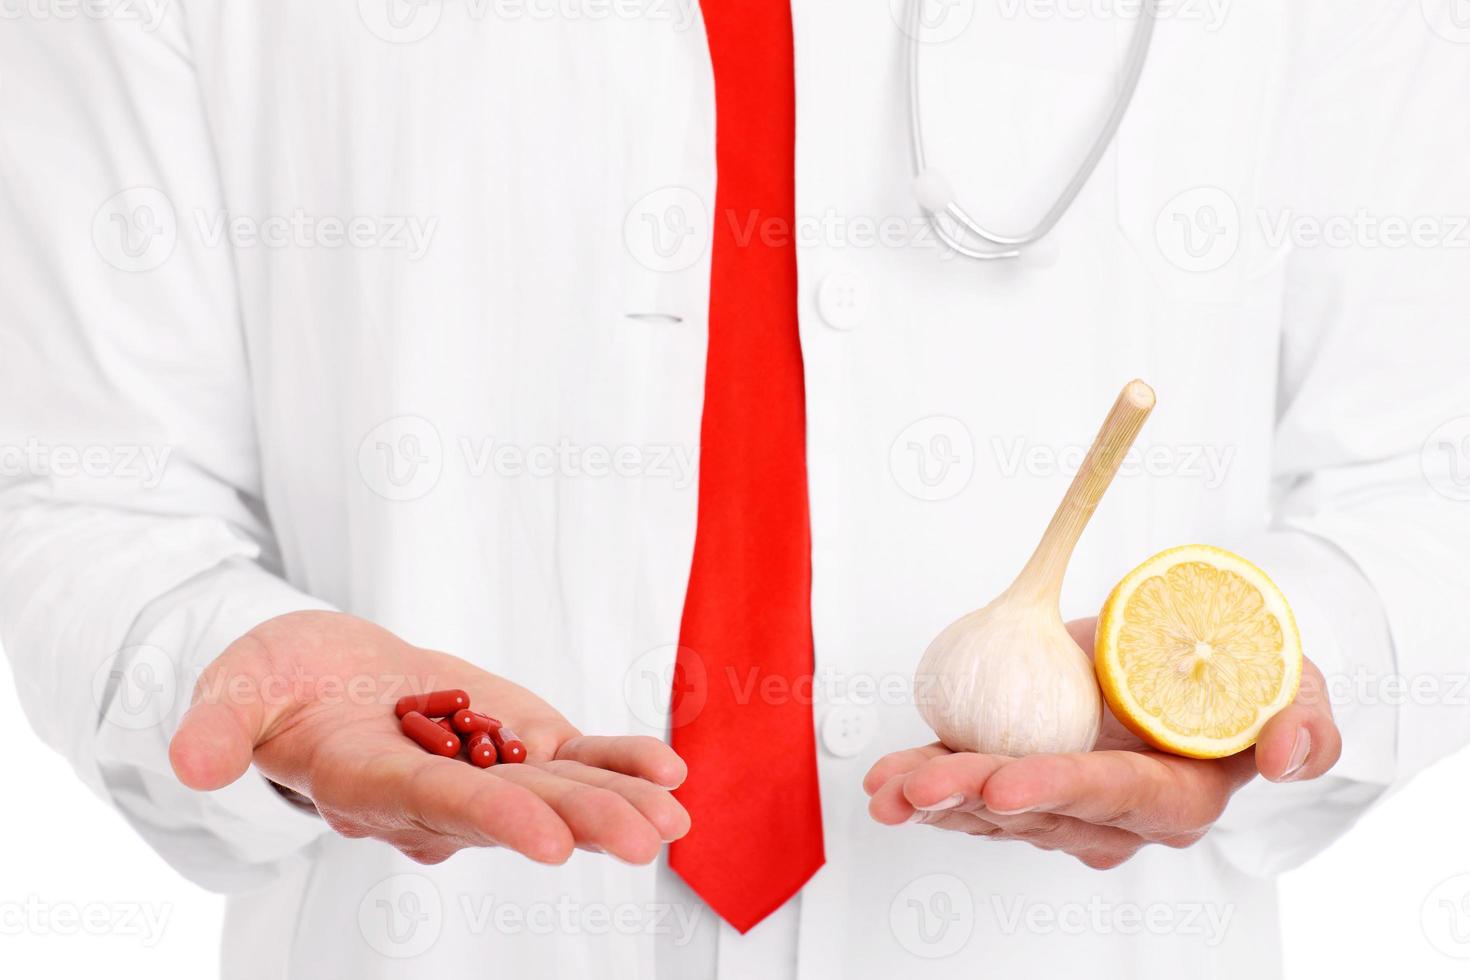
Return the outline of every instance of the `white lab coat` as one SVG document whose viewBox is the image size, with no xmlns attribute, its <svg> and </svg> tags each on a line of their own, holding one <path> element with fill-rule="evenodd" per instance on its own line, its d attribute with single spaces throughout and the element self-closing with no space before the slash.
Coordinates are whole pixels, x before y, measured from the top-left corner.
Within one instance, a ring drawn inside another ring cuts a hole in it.
<svg viewBox="0 0 1470 980">
<path fill-rule="evenodd" d="M 1272 874 L 1323 847 L 1379 795 L 1470 736 L 1448 678 L 1465 670 L 1469 533 L 1464 229 L 1470 51 L 1446 4 L 1247 0 L 1170 6 L 1122 133 L 1041 256 L 985 266 L 947 256 L 921 231 L 911 190 L 901 34 L 882 0 L 796 0 L 800 313 L 807 386 L 819 741 L 827 863 L 793 904 L 742 940 L 658 870 L 581 854 L 559 869 L 484 850 L 426 869 L 371 841 L 343 841 L 281 801 L 256 774 L 208 797 L 173 782 L 164 749 L 198 669 L 254 622 L 297 608 L 337 606 L 529 685 L 588 732 L 658 732 L 693 544 L 711 221 L 714 188 L 714 92 L 699 13 L 669 2 L 630 6 L 181 0 L 74 14 L 31 5 L 0 32 L 0 429 L 8 456 L 0 512 L 0 618 L 5 646 L 33 725 L 184 874 L 230 893 L 226 977 L 684 977 L 1277 976 L 1279 950 Z M 870 821 L 859 779 L 879 754 L 929 740 L 905 692 L 917 656 L 938 628 L 997 593 L 1026 557 L 1116 389 L 1134 375 L 1156 386 L 1160 406 L 1078 550 L 1066 583 L 1065 615 L 1091 615 L 1119 575 L 1157 549 L 1198 540 L 1243 550 L 1275 575 L 1298 611 L 1308 654 L 1335 678 L 1348 746 L 1336 773 L 1311 785 L 1249 787 L 1206 841 L 1184 852 L 1155 848 L 1104 874 L 1059 854 Z M 967 28 L 924 51 L 930 154 L 974 212 L 1003 229 L 1024 226 L 1045 210 L 1103 114 L 1131 20 L 1039 4 L 955 5 Z M 1395 245 L 1355 220 L 1431 218 L 1426 240 Z M 1310 239 L 1312 222 L 1341 230 L 1334 245 Z M 1428 692 L 1394 696 L 1395 676 Z"/>
</svg>

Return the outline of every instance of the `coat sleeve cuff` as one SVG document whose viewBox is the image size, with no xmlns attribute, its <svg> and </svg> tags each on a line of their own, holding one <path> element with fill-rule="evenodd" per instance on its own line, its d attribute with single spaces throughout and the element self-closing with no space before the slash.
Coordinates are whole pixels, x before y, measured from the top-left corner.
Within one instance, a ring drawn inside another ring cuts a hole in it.
<svg viewBox="0 0 1470 980">
<path fill-rule="evenodd" d="M 276 862 L 298 852 L 328 830 L 319 818 L 289 801 L 254 769 L 228 787 L 207 794 L 190 790 L 176 780 L 167 757 L 168 741 L 189 704 L 193 683 L 208 664 L 232 642 L 262 621 L 293 611 L 329 608 L 245 559 L 232 559 L 190 580 L 151 603 L 133 625 L 114 672 L 125 681 L 109 701 L 97 732 L 97 762 L 107 793 L 142 836 L 179 871 L 204 886 L 226 891 L 252 886 Z M 165 704 L 142 720 L 129 714 L 128 703 L 145 704 L 143 684 L 171 669 L 174 689 Z"/>
<path fill-rule="evenodd" d="M 1234 865 L 1252 874 L 1272 875 L 1302 864 L 1347 831 L 1395 780 L 1398 712 L 1391 700 L 1379 696 L 1379 689 L 1394 670 L 1393 648 L 1381 599 L 1354 563 L 1330 543 L 1297 530 L 1270 533 L 1237 545 L 1235 549 L 1263 568 L 1287 597 L 1296 618 L 1305 655 L 1322 671 L 1336 722 L 1344 737 L 1340 762 L 1326 776 L 1309 782 L 1278 784 L 1256 779 L 1237 793 L 1208 839 Z"/>
</svg>

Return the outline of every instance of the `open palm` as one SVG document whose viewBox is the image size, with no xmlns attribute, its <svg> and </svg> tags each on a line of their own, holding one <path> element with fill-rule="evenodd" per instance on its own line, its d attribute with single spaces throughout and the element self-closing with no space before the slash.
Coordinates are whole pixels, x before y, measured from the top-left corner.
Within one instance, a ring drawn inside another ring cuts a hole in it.
<svg viewBox="0 0 1470 980">
<path fill-rule="evenodd" d="M 169 749 L 179 779 L 193 789 L 214 790 L 235 781 L 253 765 L 266 777 L 309 798 L 331 828 L 346 837 L 375 837 L 423 864 L 439 862 L 465 847 L 503 846 L 545 863 L 563 863 L 577 846 L 641 864 L 653 861 L 664 844 L 687 833 L 689 817 L 669 791 L 683 782 L 685 765 L 664 742 L 643 736 L 585 737 L 555 709 L 527 690 L 446 653 L 419 648 L 368 622 L 339 613 L 301 612 L 266 621 L 235 642 L 206 670 Z M 475 707 L 500 719 L 526 743 L 526 763 L 479 769 L 461 760 L 432 755 L 402 735 L 392 707 L 400 695 L 447 688 L 465 689 Z"/>
<path fill-rule="evenodd" d="M 1342 748 L 1320 671 L 1307 660 L 1296 701 L 1265 723 L 1254 748 L 1223 759 L 1205 760 L 1185 758 L 1151 749 L 1124 727 L 1105 706 L 1098 747 L 1085 753 L 1031 755 L 1019 758 L 952 751 L 938 743 L 895 752 L 879 760 L 864 778 L 872 818 L 883 824 L 923 823 L 941 829 L 990 838 L 1021 840 L 1043 849 L 1066 851 L 1093 868 L 1117 867 L 1150 842 L 1181 848 L 1197 842 L 1218 819 L 1233 794 L 1258 774 L 1277 782 L 1316 778 L 1334 766 Z M 1095 619 L 1070 622 L 1067 629 L 1084 650 L 1091 652 Z"/>
</svg>

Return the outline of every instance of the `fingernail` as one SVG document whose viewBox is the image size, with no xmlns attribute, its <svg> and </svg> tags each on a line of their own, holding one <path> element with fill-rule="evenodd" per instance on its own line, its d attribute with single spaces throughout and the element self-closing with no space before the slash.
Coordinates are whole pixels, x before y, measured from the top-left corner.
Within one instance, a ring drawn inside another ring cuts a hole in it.
<svg viewBox="0 0 1470 980">
<path fill-rule="evenodd" d="M 991 813 L 1003 816 L 1024 814 L 1043 808 L 1038 805 L 1032 805 L 1013 809 L 1000 809 L 992 806 L 985 808 Z"/>
<path fill-rule="evenodd" d="M 964 800 L 964 795 L 958 793 L 950 796 L 932 805 L 917 807 L 918 810 L 928 812 L 940 811 L 950 809 L 956 806 Z"/>
<path fill-rule="evenodd" d="M 1304 727 L 1299 729 L 1295 739 L 1287 767 L 1280 778 L 1282 782 L 1290 780 L 1303 769 L 1310 751 L 1310 745 L 1311 741 L 1309 731 Z"/>
<path fill-rule="evenodd" d="M 906 824 L 916 823 L 922 820 L 925 815 L 925 811 L 917 810 L 907 817 L 904 822 Z"/>
</svg>

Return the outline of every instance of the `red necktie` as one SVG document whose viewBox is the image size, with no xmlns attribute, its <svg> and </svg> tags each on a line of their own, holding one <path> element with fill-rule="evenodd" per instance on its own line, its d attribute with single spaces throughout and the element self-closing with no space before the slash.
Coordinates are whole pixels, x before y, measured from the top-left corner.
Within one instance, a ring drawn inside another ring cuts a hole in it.
<svg viewBox="0 0 1470 980">
<path fill-rule="evenodd" d="M 706 0 L 702 5 L 713 63 L 716 95 L 718 188 L 714 212 L 709 340 L 701 441 L 697 531 L 672 702 L 672 745 L 688 763 L 689 777 L 676 795 L 692 814 L 693 830 L 671 848 L 671 865 L 717 913 L 743 934 L 793 896 L 824 862 L 811 700 L 810 537 L 806 476 L 804 385 L 797 316 L 797 277 L 794 232 L 795 104 L 790 0 Z"/>
</svg>

